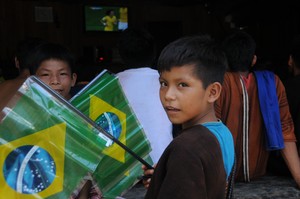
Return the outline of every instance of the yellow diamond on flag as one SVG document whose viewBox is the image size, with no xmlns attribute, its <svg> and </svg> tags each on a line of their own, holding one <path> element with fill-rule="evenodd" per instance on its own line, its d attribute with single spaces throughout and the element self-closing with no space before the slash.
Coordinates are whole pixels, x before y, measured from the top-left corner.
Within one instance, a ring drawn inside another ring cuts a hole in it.
<svg viewBox="0 0 300 199">
<path fill-rule="evenodd" d="M 2 169 L 0 173 L 0 184 L 1 188 L 0 199 L 14 198 L 17 199 L 27 199 L 46 198 L 63 190 L 64 168 L 64 154 L 66 130 L 66 123 L 61 123 L 27 136 L 22 137 L 16 140 L 0 145 L 1 156 L 0 161 L 0 168 Z"/>
<path fill-rule="evenodd" d="M 125 145 L 126 145 L 126 114 L 112 106 L 98 97 L 91 95 L 90 98 L 90 108 L 89 110 L 90 118 L 103 128 L 105 130 Z M 103 153 L 115 159 L 120 162 L 125 163 L 125 150 L 117 144 L 111 142 L 113 141 L 107 138 L 107 148 L 103 150 Z"/>
</svg>

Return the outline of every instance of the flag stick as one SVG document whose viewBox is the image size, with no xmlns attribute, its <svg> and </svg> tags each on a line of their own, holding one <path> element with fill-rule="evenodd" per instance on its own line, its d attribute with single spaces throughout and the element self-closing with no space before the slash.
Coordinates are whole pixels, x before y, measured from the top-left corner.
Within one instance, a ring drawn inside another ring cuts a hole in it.
<svg viewBox="0 0 300 199">
<path fill-rule="evenodd" d="M 149 169 L 154 169 L 152 165 L 151 165 L 139 156 L 133 151 L 125 145 L 112 135 L 104 130 L 104 129 L 97 124 L 91 119 L 85 115 L 71 104 L 70 103 L 70 102 L 65 99 L 60 95 L 55 92 L 47 85 L 38 78 L 34 76 L 31 76 L 31 79 L 37 83 L 54 96 L 65 103 L 67 107 L 74 111 L 75 112 L 91 124 L 99 131 L 116 143 L 125 150 L 129 153 L 135 158 Z"/>
</svg>

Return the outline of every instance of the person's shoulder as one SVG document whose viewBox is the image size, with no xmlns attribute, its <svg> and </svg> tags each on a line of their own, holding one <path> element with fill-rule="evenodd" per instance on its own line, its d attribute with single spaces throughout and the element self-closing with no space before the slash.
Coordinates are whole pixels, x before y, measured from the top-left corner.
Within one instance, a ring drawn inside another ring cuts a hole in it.
<svg viewBox="0 0 300 199">
<path fill-rule="evenodd" d="M 202 124 L 209 129 L 210 128 L 226 129 L 228 129 L 228 127 L 219 119 L 218 121 L 213 121 Z"/>
<path fill-rule="evenodd" d="M 0 89 L 2 93 L 3 91 L 4 90 L 10 90 L 14 88 L 19 88 L 24 82 L 26 78 L 14 78 L 16 79 L 5 80 L 5 81 L 0 83 Z"/>
<path fill-rule="evenodd" d="M 202 125 L 196 125 L 194 126 L 193 126 L 181 131 L 181 132 L 177 137 L 173 139 L 172 144 L 175 145 L 180 145 L 183 143 L 190 143 L 188 144 L 197 143 L 199 144 L 203 142 L 205 143 L 208 140 L 213 139 L 215 138 L 213 134 L 212 135 L 208 128 Z"/>
<path fill-rule="evenodd" d="M 225 88 L 229 89 L 231 88 L 233 84 L 235 84 L 240 81 L 240 76 L 238 72 L 227 72 L 224 74 L 224 78 L 222 86 Z"/>
<path fill-rule="evenodd" d="M 240 76 L 238 72 L 225 72 L 224 76 L 224 80 L 229 80 L 239 78 L 239 76 Z"/>
<path fill-rule="evenodd" d="M 21 78 L 17 78 L 15 79 L 7 80 L 1 83 L 0 86 L 0 110 L 2 110 L 2 109 L 9 101 L 21 86 L 24 82 L 26 79 Z"/>
<path fill-rule="evenodd" d="M 267 75 L 271 77 L 273 76 L 277 79 L 279 79 L 279 76 L 275 73 L 273 71 L 267 70 L 255 70 L 251 73 L 255 73 L 253 74 L 256 75 L 256 76 L 262 74 L 260 75 L 264 75 L 267 76 Z"/>
<path fill-rule="evenodd" d="M 215 135 L 214 135 L 205 127 L 201 125 L 196 125 L 195 128 L 190 128 L 181 132 L 182 133 L 175 138 L 174 138 L 166 149 L 164 154 L 172 154 L 176 156 L 191 154 L 198 154 L 197 157 L 202 158 L 204 154 L 215 154 L 220 152 L 219 149 L 219 143 Z M 196 151 L 200 151 L 204 153 L 197 153 L 196 153 Z"/>
</svg>

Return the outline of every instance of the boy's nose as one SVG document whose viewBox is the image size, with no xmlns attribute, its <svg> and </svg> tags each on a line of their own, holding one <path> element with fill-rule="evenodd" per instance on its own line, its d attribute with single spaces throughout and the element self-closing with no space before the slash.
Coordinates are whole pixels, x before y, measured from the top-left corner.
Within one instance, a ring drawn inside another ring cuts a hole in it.
<svg viewBox="0 0 300 199">
<path fill-rule="evenodd" d="M 168 89 L 167 89 L 164 95 L 165 100 L 174 100 L 176 97 L 174 91 L 174 89 L 170 88 Z"/>
<path fill-rule="evenodd" d="M 56 76 L 56 75 L 52 75 L 54 76 L 51 76 L 50 83 L 51 85 L 55 85 L 60 84 L 60 80 L 59 77 Z"/>
</svg>

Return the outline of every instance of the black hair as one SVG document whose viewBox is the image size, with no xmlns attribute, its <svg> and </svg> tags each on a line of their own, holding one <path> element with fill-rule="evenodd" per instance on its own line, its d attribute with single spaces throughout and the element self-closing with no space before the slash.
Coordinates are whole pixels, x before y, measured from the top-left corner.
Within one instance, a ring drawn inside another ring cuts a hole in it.
<svg viewBox="0 0 300 199">
<path fill-rule="evenodd" d="M 43 61 L 44 61 L 52 59 L 66 62 L 68 65 L 72 74 L 73 69 L 75 65 L 75 60 L 73 56 L 66 47 L 63 46 L 59 44 L 53 43 L 46 43 L 37 47 L 30 55 L 26 64 L 28 69 L 29 69 L 31 74 L 35 74 L 37 70 Z"/>
<path fill-rule="evenodd" d="M 31 38 L 27 38 L 18 42 L 15 54 L 15 56 L 19 63 L 19 67 L 20 71 L 24 70 L 26 67 L 27 60 L 32 52 L 39 46 L 45 43 L 46 43 L 46 41 L 40 38 L 30 37 Z"/>
<path fill-rule="evenodd" d="M 290 49 L 290 54 L 296 67 L 300 69 L 300 35 L 298 35 L 294 37 L 291 44 Z"/>
<path fill-rule="evenodd" d="M 251 70 L 253 58 L 255 54 L 256 47 L 256 43 L 254 39 L 253 39 L 251 35 L 243 31 L 235 31 L 226 37 L 222 43 L 222 45 L 223 49 L 226 54 L 230 71 L 235 72 L 244 72 L 249 71 Z"/>
<path fill-rule="evenodd" d="M 121 32 L 121 34 L 118 43 L 118 47 L 119 53 L 126 66 L 124 68 L 128 68 L 151 67 L 155 64 L 156 54 L 156 47 L 154 38 L 148 31 L 144 29 L 132 28 L 128 28 Z"/>
<path fill-rule="evenodd" d="M 218 44 L 208 35 L 198 35 L 194 36 L 189 36 L 181 38 L 167 45 L 162 51 L 158 59 L 158 70 L 160 74 L 164 71 L 170 71 L 174 67 L 181 67 L 185 65 L 195 65 L 194 70 L 195 74 L 202 82 L 205 89 L 212 83 L 216 82 L 220 82 L 222 84 L 224 78 L 224 74 L 227 68 L 227 60 L 225 55 Z"/>
</svg>

